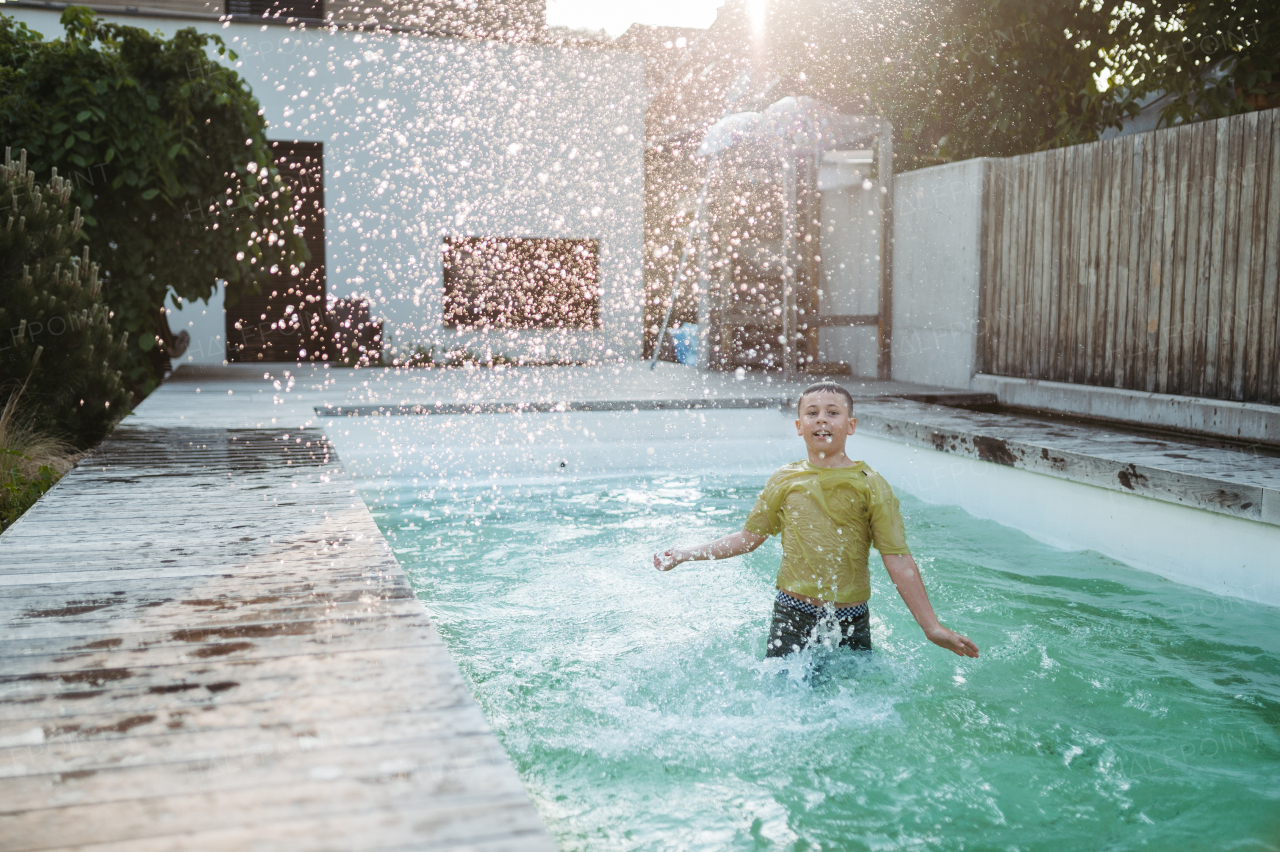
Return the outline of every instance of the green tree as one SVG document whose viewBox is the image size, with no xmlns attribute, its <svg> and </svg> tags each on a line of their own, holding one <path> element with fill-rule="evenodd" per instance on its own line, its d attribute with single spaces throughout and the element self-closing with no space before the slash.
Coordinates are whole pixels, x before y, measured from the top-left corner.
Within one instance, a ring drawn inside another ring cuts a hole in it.
<svg viewBox="0 0 1280 852">
<path fill-rule="evenodd" d="M 1096 140 L 1102 132 L 1137 114 L 1145 98 L 1163 92 L 1162 122 L 1166 124 L 1220 117 L 1276 103 L 1276 75 L 1280 70 L 1280 5 L 1273 0 L 1136 0 L 958 0 L 946 4 L 923 0 L 871 0 L 856 5 L 838 0 L 777 0 L 767 23 L 769 61 L 783 78 L 803 81 L 808 92 L 849 112 L 885 115 L 894 124 L 898 170 L 974 156 L 1006 156 Z"/>
<path fill-rule="evenodd" d="M 159 379 L 158 320 L 169 287 L 185 300 L 208 299 L 219 281 L 230 283 L 229 294 L 255 291 L 274 269 L 300 274 L 308 256 L 295 220 L 292 195 L 275 169 L 260 108 L 244 80 L 214 57 L 236 58 L 218 37 L 183 28 L 168 41 L 141 29 L 99 21 L 86 7 L 69 7 L 62 15 L 64 38 L 51 41 L 0 14 L 0 144 L 24 148 L 37 175 L 55 168 L 70 182 L 72 200 L 82 209 L 91 254 L 103 267 L 104 289 L 116 332 L 130 335 L 124 376 L 134 392 L 147 393 Z"/>
<path fill-rule="evenodd" d="M 21 394 L 29 423 L 36 431 L 60 434 L 83 448 L 96 443 L 127 410 L 129 398 L 122 379 L 127 337 L 115 338 L 102 297 L 97 266 L 90 263 L 87 245 L 79 258 L 72 255 L 83 223 L 79 210 L 70 211 L 71 184 L 55 174 L 43 188 L 26 167 L 25 153 L 15 162 L 7 149 L 0 175 L 0 303 L 0 390 Z"/>
</svg>

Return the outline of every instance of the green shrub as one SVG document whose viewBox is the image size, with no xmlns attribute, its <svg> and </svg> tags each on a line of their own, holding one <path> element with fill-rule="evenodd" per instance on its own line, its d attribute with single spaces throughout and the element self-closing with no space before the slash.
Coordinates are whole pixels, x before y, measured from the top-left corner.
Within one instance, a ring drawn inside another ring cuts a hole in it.
<svg viewBox="0 0 1280 852">
<path fill-rule="evenodd" d="M 54 168 L 71 182 L 71 200 L 82 209 L 91 255 L 102 267 L 103 287 L 116 332 L 130 336 L 123 376 L 133 391 L 145 394 L 159 381 L 158 319 L 169 286 L 185 301 L 210 298 L 218 281 L 228 281 L 229 302 L 238 292 L 254 293 L 275 267 L 300 274 L 308 252 L 296 231 L 292 197 L 275 168 L 260 107 L 247 85 L 234 71 L 211 59 L 211 54 L 236 59 L 219 38 L 186 27 L 167 40 L 138 28 L 102 22 L 88 8 L 72 6 L 63 12 L 64 38 L 51 41 L 0 14 L 0 144 L 27 150 L 31 168 L 42 177 Z"/>
<path fill-rule="evenodd" d="M 44 187 L 26 167 L 25 151 L 16 162 L 7 149 L 0 173 L 0 388 L 23 386 L 33 428 L 62 435 L 83 448 L 96 443 L 128 409 L 129 397 L 122 378 L 126 343 L 125 336 L 115 337 L 104 302 L 96 264 L 90 264 L 87 245 L 77 259 L 71 249 L 79 239 L 82 222 L 79 209 L 70 212 L 71 185 L 55 174 Z"/>
</svg>

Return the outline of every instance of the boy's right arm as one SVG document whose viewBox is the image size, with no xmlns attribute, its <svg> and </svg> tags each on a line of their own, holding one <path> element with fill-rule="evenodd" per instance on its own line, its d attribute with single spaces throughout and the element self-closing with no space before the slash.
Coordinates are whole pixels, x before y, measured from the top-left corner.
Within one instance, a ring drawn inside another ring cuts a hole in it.
<svg viewBox="0 0 1280 852">
<path fill-rule="evenodd" d="M 686 561 L 697 561 L 729 558 L 753 551 L 768 538 L 744 529 L 711 542 L 690 548 L 674 548 L 654 555 L 654 567 L 661 571 L 667 571 Z"/>
</svg>

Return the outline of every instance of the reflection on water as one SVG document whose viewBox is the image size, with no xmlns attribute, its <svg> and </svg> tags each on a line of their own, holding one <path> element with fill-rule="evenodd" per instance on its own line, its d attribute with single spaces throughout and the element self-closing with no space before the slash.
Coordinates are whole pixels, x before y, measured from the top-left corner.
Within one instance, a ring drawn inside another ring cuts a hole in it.
<svg viewBox="0 0 1280 852">
<path fill-rule="evenodd" d="M 552 829 L 566 849 L 983 849 L 1276 848 L 1280 841 L 1280 734 L 1280 641 L 1275 610 L 1182 587 L 1089 553 L 1062 553 L 993 523 L 902 497 L 909 537 L 941 619 L 977 640 L 983 658 L 966 661 L 927 643 L 876 561 L 873 565 L 873 654 L 810 652 L 783 661 L 762 659 L 779 550 L 775 540 L 740 560 L 683 565 L 667 575 L 652 570 L 649 554 L 661 546 L 699 541 L 738 528 L 764 479 L 685 476 L 433 493 L 413 490 L 367 494 L 375 514 Z"/>
</svg>

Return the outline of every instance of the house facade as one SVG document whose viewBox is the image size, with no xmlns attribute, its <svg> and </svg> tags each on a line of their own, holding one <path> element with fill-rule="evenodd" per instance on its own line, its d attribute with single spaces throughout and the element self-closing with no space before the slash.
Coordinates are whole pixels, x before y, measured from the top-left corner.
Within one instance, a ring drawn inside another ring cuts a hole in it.
<svg viewBox="0 0 1280 852">
<path fill-rule="evenodd" d="M 305 173 L 317 210 L 307 242 L 322 247 L 322 288 L 327 298 L 362 297 L 383 326 L 384 343 L 400 353 L 466 351 L 532 361 L 587 361 L 640 356 L 642 338 L 645 68 L 643 56 L 594 44 L 550 41 L 537 6 L 502 4 L 439 7 L 341 6 L 336 9 L 259 7 L 233 0 L 211 11 L 195 0 L 168 5 L 157 0 L 155 7 L 129 10 L 96 7 L 101 16 L 170 36 L 183 26 L 218 35 L 238 56 L 232 63 L 261 103 L 269 134 Z M 188 331 L 192 342 L 174 365 L 252 360 L 271 316 L 227 319 L 219 293 L 210 304 L 175 304 L 169 319 L 173 332 Z M 60 37 L 59 8 L 9 3 L 4 12 L 50 38 Z M 500 298 L 502 293 L 540 291 L 559 287 L 535 309 Z"/>
</svg>

